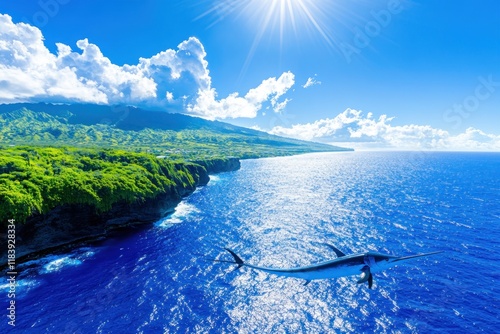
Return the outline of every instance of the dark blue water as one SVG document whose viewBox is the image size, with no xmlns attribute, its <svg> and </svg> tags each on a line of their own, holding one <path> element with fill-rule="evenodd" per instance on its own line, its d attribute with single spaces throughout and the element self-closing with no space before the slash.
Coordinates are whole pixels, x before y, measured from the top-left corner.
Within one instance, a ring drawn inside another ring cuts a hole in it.
<svg viewBox="0 0 500 334">
<path fill-rule="evenodd" d="M 201 188 L 182 202 L 174 216 L 159 222 L 152 228 L 60 255 L 56 255 L 23 265 L 24 273 L 18 280 L 16 332 L 24 333 L 360 333 L 494 333 L 500 327 L 500 245 L 500 154 L 472 153 L 356 153 L 313 154 L 291 157 L 243 161 L 241 170 L 214 176 L 208 186 Z M 373 290 L 356 283 L 357 277 L 315 281 L 305 286 L 300 279 L 278 277 L 244 268 L 233 272 L 234 265 L 206 261 L 205 257 L 231 259 L 221 248 L 230 247 L 251 264 L 274 267 L 294 267 L 333 258 L 334 254 L 323 242 L 332 243 L 347 253 L 369 250 L 398 255 L 444 250 L 444 253 L 392 268 L 376 275 Z M 10 330 L 5 316 L 0 331 Z"/>
</svg>

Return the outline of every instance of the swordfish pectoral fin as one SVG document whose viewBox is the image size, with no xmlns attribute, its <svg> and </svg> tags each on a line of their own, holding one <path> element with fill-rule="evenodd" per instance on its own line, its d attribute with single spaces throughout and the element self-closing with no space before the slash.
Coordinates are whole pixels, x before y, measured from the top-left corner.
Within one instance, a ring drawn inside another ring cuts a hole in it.
<svg viewBox="0 0 500 334">
<path fill-rule="evenodd" d="M 371 289 L 373 284 L 373 276 L 371 273 L 370 268 L 369 266 L 365 266 L 360 270 L 362 271 L 360 279 L 357 282 L 357 284 L 368 282 L 368 286 L 370 290 Z"/>
<path fill-rule="evenodd" d="M 357 284 L 359 284 L 367 282 L 371 273 L 370 270 L 371 269 L 367 266 L 364 266 L 361 270 L 361 274 L 360 278 L 357 282 Z"/>
</svg>

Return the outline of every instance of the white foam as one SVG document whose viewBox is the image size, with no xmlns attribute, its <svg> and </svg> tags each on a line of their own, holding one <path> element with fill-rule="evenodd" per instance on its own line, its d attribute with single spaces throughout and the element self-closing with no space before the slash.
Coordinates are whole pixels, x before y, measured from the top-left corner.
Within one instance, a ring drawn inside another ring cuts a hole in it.
<svg viewBox="0 0 500 334">
<path fill-rule="evenodd" d="M 181 223 L 187 219 L 191 215 L 194 213 L 198 213 L 200 211 L 193 205 L 188 203 L 184 202 L 179 203 L 175 209 L 174 213 L 158 221 L 155 225 L 159 227 L 169 227 L 175 224 Z"/>
<path fill-rule="evenodd" d="M 65 267 L 72 266 L 76 266 L 82 264 L 86 260 L 91 257 L 95 255 L 95 251 L 88 247 L 84 247 L 76 250 L 69 254 L 59 255 L 52 255 L 36 260 L 28 262 L 22 265 L 28 268 L 41 268 L 36 270 L 41 274 L 45 274 L 58 271 Z"/>
<path fill-rule="evenodd" d="M 58 271 L 67 266 L 75 266 L 79 265 L 83 262 L 82 261 L 78 259 L 72 258 L 69 256 L 65 256 L 56 259 L 44 265 L 42 271 L 41 269 L 41 273 L 48 273 Z"/>
<path fill-rule="evenodd" d="M 78 265 L 89 258 L 95 255 L 96 251 L 89 247 L 85 247 L 75 250 L 71 254 L 56 255 L 49 255 L 39 259 L 28 261 L 17 266 L 25 271 L 29 271 L 38 270 L 38 268 L 42 268 L 41 273 L 46 273 L 52 271 L 57 268 L 61 268 L 67 265 Z"/>
<path fill-rule="evenodd" d="M 407 228 L 399 224 L 395 223 L 392 224 L 397 228 L 405 230 L 407 230 Z"/>
<path fill-rule="evenodd" d="M 20 293 L 24 293 L 29 290 L 39 285 L 40 283 L 39 281 L 31 279 L 17 279 L 15 283 L 15 293 L 17 297 Z M 8 284 L 1 284 L 0 287 L 0 291 L 5 291 L 6 296 L 10 289 L 10 284 L 6 283 Z"/>
<path fill-rule="evenodd" d="M 210 180 L 208 184 L 209 185 L 213 185 L 213 184 L 218 182 L 220 181 L 220 177 L 217 175 L 210 175 L 209 178 L 210 176 Z"/>
</svg>

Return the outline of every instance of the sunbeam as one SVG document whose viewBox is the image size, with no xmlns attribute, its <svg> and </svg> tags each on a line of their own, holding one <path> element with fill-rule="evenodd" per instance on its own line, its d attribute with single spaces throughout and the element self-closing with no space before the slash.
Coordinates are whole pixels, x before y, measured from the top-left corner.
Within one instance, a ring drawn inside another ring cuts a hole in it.
<svg viewBox="0 0 500 334">
<path fill-rule="evenodd" d="M 207 10 L 196 18 L 197 20 L 209 16 L 212 20 L 208 27 L 212 26 L 231 16 L 238 19 L 244 17 L 255 30 L 255 35 L 242 70 L 242 74 L 246 71 L 254 56 L 257 48 L 265 36 L 276 36 L 279 40 L 279 47 L 282 52 L 286 40 L 292 40 L 297 41 L 306 36 L 317 35 L 332 50 L 336 48 L 333 33 L 326 23 L 334 19 L 337 5 L 325 0 L 225 0 L 214 2 Z"/>
</svg>

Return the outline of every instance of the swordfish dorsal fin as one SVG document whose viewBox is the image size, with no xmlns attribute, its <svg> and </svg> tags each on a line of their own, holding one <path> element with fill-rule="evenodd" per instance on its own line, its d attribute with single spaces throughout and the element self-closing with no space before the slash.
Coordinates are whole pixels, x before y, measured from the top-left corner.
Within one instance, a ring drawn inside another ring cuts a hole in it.
<svg viewBox="0 0 500 334">
<path fill-rule="evenodd" d="M 342 257 L 347 256 L 344 253 L 334 246 L 330 244 L 326 243 L 323 244 L 327 246 L 330 248 L 336 253 L 337 257 Z"/>
</svg>

